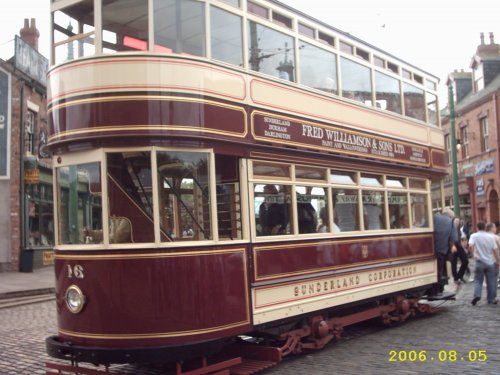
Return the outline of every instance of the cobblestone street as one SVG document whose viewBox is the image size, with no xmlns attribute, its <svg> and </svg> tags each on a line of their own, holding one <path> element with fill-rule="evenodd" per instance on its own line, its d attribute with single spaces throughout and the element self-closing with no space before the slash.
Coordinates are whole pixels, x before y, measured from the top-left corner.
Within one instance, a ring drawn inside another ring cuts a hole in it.
<svg viewBox="0 0 500 375">
<path fill-rule="evenodd" d="M 286 360 L 277 366 L 262 373 L 266 375 L 293 374 L 308 374 L 312 375 L 333 374 L 458 374 L 500 374 L 500 308 L 496 306 L 486 305 L 483 298 L 476 307 L 471 306 L 472 292 L 472 283 L 462 286 L 455 301 L 447 302 L 439 313 L 431 316 L 410 320 L 403 324 L 388 328 L 382 326 L 377 322 L 368 322 L 355 327 L 347 328 L 343 339 L 327 346 L 324 350 L 295 357 Z M 0 309 L 0 371 L 0 375 L 41 374 L 45 372 L 43 365 L 49 358 L 45 353 L 44 338 L 56 332 L 56 321 L 55 302 L 51 301 L 9 308 Z M 166 374 L 157 368 L 142 366 L 120 366 L 113 369 L 124 374 Z"/>
</svg>

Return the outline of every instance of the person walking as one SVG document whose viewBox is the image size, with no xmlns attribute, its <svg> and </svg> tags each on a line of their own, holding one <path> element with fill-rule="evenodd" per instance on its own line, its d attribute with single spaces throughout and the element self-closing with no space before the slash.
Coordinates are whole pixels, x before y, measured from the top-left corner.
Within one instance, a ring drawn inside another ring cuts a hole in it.
<svg viewBox="0 0 500 375">
<path fill-rule="evenodd" d="M 494 223 L 488 223 L 486 226 L 486 232 L 490 233 L 493 237 L 495 241 L 497 246 L 497 250 L 496 251 L 499 258 L 496 259 L 500 259 L 500 237 L 497 233 L 497 225 Z M 496 279 L 498 280 L 499 272 L 498 267 L 496 270 Z M 498 286 L 499 288 L 500 286 L 500 279 L 498 282 L 497 280 Z"/>
<path fill-rule="evenodd" d="M 471 304 L 475 306 L 481 298 L 483 281 L 486 277 L 487 295 L 487 300 L 488 304 L 497 304 L 498 302 L 496 298 L 497 294 L 497 289 L 496 276 L 499 263 L 498 248 L 493 236 L 485 231 L 486 227 L 485 222 L 478 222 L 477 225 L 478 232 L 472 234 L 469 240 L 469 247 L 474 257 L 475 261 L 474 295 Z"/>
</svg>

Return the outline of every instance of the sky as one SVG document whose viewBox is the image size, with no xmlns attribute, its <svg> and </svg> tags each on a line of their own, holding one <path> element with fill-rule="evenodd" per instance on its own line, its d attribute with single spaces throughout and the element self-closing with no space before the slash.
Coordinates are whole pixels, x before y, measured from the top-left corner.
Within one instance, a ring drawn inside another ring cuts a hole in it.
<svg viewBox="0 0 500 375">
<path fill-rule="evenodd" d="M 447 100 L 445 84 L 448 74 L 456 70 L 470 71 L 470 61 L 480 41 L 480 33 L 484 31 L 486 43 L 489 43 L 489 31 L 495 34 L 495 42 L 500 43 L 500 0 L 490 0 L 458 1 L 454 0 L 422 0 L 416 1 L 398 0 L 282 0 L 282 2 L 330 25 L 359 38 L 439 78 L 440 82 L 440 96 L 441 108 Z M 5 58 L 1 49 L 6 47 L 23 26 L 24 18 L 35 18 L 40 33 L 39 50 L 45 57 L 49 55 L 49 15 L 50 0 L 18 0 L 10 3 L 0 14 L 0 57 Z"/>
</svg>

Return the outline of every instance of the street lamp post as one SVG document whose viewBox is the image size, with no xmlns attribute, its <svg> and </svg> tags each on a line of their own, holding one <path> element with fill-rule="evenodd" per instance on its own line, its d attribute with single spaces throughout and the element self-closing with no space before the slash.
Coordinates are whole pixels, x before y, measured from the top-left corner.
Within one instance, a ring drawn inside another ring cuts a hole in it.
<svg viewBox="0 0 500 375">
<path fill-rule="evenodd" d="M 457 143 L 455 127 L 455 117 L 454 102 L 453 87 L 451 84 L 448 86 L 449 100 L 449 108 L 450 130 L 450 148 L 452 171 L 453 199 L 454 207 L 454 212 L 455 216 L 460 217 L 460 205 L 459 196 L 458 177 L 457 154 Z"/>
</svg>

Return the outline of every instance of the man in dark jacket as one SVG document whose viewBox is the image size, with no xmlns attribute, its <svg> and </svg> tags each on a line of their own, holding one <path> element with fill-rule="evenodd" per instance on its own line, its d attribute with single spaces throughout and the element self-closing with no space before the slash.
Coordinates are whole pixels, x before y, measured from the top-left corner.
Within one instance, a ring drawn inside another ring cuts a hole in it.
<svg viewBox="0 0 500 375">
<path fill-rule="evenodd" d="M 446 270 L 446 262 L 449 250 L 453 255 L 457 250 L 455 243 L 458 239 L 457 231 L 454 228 L 453 218 L 454 214 L 450 209 L 444 209 L 442 214 L 437 212 L 434 216 L 434 244 L 437 260 L 438 281 L 437 285 L 430 294 L 437 295 L 443 292 L 445 283 L 447 285 L 448 276 Z"/>
</svg>

